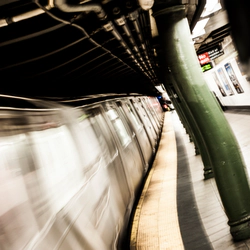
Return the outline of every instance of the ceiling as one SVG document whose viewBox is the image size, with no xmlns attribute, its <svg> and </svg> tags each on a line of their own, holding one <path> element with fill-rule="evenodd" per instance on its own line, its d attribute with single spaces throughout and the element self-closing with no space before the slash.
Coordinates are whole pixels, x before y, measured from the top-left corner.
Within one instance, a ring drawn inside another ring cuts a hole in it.
<svg viewBox="0 0 250 250">
<path fill-rule="evenodd" d="M 199 20 L 203 20 L 209 17 L 209 19 L 204 29 L 205 29 L 205 33 L 204 34 L 193 39 L 195 43 L 194 44 L 194 45 L 198 55 L 199 54 L 206 52 L 211 49 L 217 45 L 222 43 L 225 37 L 230 36 L 231 32 L 231 28 L 228 19 L 227 12 L 224 5 L 224 1 L 221 0 L 220 3 L 222 8 L 219 11 L 215 12 L 208 16 L 204 17 L 200 17 Z"/>
<path fill-rule="evenodd" d="M 0 0 L 0 73 L 1 79 L 0 94 L 7 94 L 34 97 L 68 99 L 82 96 L 109 93 L 137 93 L 149 95 L 159 95 L 158 90 L 154 87 L 162 84 L 161 70 L 161 64 L 157 55 L 160 54 L 159 37 L 152 35 L 152 30 L 149 11 L 143 10 L 136 0 L 105 0 L 96 2 L 90 1 L 82 1 L 80 5 L 78 0 L 57 0 L 53 3 L 46 0 Z M 207 25 L 206 34 L 199 38 L 196 37 L 194 46 L 198 54 L 204 51 L 210 46 L 219 43 L 229 34 L 230 29 L 224 8 L 212 15 Z M 199 18 L 205 4 L 205 0 L 175 0 L 170 2 L 175 4 L 181 2 L 187 5 L 187 16 L 192 30 Z"/>
</svg>

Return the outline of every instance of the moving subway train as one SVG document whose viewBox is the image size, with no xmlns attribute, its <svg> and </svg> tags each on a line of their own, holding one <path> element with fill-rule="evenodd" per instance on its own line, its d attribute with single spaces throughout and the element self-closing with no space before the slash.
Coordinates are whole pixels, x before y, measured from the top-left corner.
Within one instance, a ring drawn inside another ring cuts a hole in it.
<svg viewBox="0 0 250 250">
<path fill-rule="evenodd" d="M 63 249 L 67 250 L 88 249 L 100 250 L 123 249 L 123 239 L 128 229 L 129 219 L 137 196 L 155 152 L 162 126 L 163 114 L 160 104 L 156 98 L 143 96 L 128 96 L 112 98 L 87 104 L 84 100 L 75 102 L 57 103 L 39 100 L 6 96 L 0 96 L 0 229 L 0 250 L 35 249 Z"/>
</svg>

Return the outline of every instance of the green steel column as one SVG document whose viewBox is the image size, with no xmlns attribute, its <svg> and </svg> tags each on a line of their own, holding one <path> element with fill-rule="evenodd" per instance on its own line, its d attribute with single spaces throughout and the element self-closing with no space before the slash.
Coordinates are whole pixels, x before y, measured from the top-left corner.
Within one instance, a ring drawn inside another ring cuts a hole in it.
<svg viewBox="0 0 250 250">
<path fill-rule="evenodd" d="M 203 77 L 191 39 L 189 26 L 185 14 L 185 5 L 179 5 L 155 11 L 154 15 L 156 19 L 157 26 L 162 44 L 164 63 L 163 73 L 170 71 L 175 80 L 174 84 L 176 84 L 175 89 L 180 91 L 182 96 L 185 100 L 203 136 L 207 149 L 209 155 L 212 161 L 214 175 L 223 205 L 229 220 L 230 232 L 235 240 L 242 240 L 250 237 L 250 192 L 248 178 L 245 168 L 245 164 L 235 137 L 223 113 L 208 87 Z M 198 132 L 192 128 L 195 135 Z"/>
<path fill-rule="evenodd" d="M 174 105 L 175 109 L 179 116 L 181 122 L 183 126 L 186 131 L 186 132 L 189 136 L 190 142 L 191 142 L 195 141 L 193 133 L 189 124 L 184 114 L 182 109 L 180 108 L 180 104 L 178 102 L 176 96 L 174 99 L 173 96 L 175 95 L 172 89 L 167 87 L 169 86 L 165 84 L 166 90 L 171 100 Z"/>
<path fill-rule="evenodd" d="M 183 119 L 185 119 L 189 125 L 190 130 L 192 130 L 192 135 L 196 144 L 195 148 L 196 147 L 198 147 L 199 153 L 201 154 L 202 160 L 204 167 L 204 179 L 209 179 L 213 177 L 214 177 L 214 175 L 212 169 L 212 161 L 208 152 L 207 147 L 201 132 L 186 102 L 178 88 L 174 90 L 178 93 L 179 103 L 177 103 L 177 107 L 180 107 L 176 109 L 176 110 L 178 114 L 179 115 L 186 117 Z M 168 80 L 172 79 L 171 82 L 174 82 L 173 77 L 174 76 L 170 75 Z M 167 83 L 165 88 L 169 90 L 168 86 L 169 82 L 168 85 Z M 194 135 L 193 131 L 197 131 Z M 175 83 L 176 87 L 178 86 Z"/>
</svg>

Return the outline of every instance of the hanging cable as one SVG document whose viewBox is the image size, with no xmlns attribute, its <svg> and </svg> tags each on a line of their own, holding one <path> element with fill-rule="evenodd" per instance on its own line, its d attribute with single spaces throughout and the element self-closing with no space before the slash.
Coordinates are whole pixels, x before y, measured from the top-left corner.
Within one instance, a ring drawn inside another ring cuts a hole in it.
<svg viewBox="0 0 250 250">
<path fill-rule="evenodd" d="M 53 14 L 43 6 L 39 3 L 39 0 L 33 0 L 33 2 L 47 14 L 52 18 L 58 21 L 72 26 L 80 30 L 81 30 L 84 35 L 91 43 L 97 47 L 99 47 L 109 54 L 114 58 L 115 58 L 119 61 L 124 64 L 133 71 L 135 72 L 135 70 L 130 66 L 122 60 L 113 54 L 112 52 L 101 45 L 99 44 L 90 37 L 83 27 L 81 27 L 81 26 L 71 22 L 58 17 Z M 102 15 L 103 17 L 103 14 Z"/>
</svg>

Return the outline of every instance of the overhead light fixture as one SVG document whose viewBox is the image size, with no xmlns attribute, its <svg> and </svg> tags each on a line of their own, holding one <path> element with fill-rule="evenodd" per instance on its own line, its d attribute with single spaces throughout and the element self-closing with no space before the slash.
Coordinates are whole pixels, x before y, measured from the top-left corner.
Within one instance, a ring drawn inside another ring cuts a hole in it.
<svg viewBox="0 0 250 250">
<path fill-rule="evenodd" d="M 142 9 L 146 11 L 152 8 L 153 4 L 154 4 L 154 0 L 139 0 L 139 3 Z"/>
<path fill-rule="evenodd" d="M 159 85 L 154 87 L 161 93 L 164 93 L 165 92 L 165 88 L 163 84 Z"/>
<path fill-rule="evenodd" d="M 204 11 L 202 12 L 201 17 L 205 17 L 212 14 L 213 13 L 221 9 L 222 7 L 218 0 L 207 0 L 206 3 L 205 8 L 204 6 Z"/>
<path fill-rule="evenodd" d="M 149 11 L 150 23 L 151 29 L 151 33 L 153 38 L 158 36 L 158 34 L 159 36 L 158 31 L 155 19 L 153 16 L 153 12 L 151 8 Z"/>
<path fill-rule="evenodd" d="M 198 21 L 193 30 L 191 37 L 194 38 L 205 34 L 205 29 L 204 29 L 209 19 L 210 18 L 206 18 L 200 21 Z"/>
</svg>

